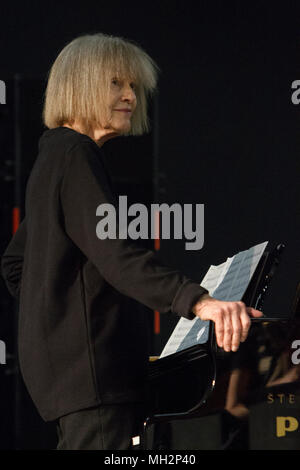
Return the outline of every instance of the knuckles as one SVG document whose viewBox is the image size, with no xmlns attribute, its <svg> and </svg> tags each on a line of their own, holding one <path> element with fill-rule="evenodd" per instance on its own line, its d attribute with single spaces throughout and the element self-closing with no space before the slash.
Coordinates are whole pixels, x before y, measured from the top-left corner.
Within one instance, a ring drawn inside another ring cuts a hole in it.
<svg viewBox="0 0 300 470">
<path fill-rule="evenodd" d="M 246 313 L 245 317 L 244 324 L 248 326 L 249 324 L 250 326 L 250 320 L 247 313 L 246 312 L 246 308 L 245 304 L 242 302 L 226 302 L 226 304 L 224 305 L 218 306 L 215 310 L 215 316 L 217 317 L 221 317 L 225 319 L 227 319 L 233 315 L 239 315 L 239 316 L 243 315 Z"/>
</svg>

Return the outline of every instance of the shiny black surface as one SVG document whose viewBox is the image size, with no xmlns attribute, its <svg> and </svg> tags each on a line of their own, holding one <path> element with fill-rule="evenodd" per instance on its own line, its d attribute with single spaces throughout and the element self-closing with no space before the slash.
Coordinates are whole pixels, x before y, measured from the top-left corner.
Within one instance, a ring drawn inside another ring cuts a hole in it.
<svg viewBox="0 0 300 470">
<path fill-rule="evenodd" d="M 280 320 L 253 322 L 247 340 L 241 344 L 237 352 L 226 353 L 220 349 L 216 350 L 214 365 L 205 345 L 197 351 L 186 350 L 181 352 L 180 359 L 174 355 L 153 363 L 151 379 L 155 388 L 153 414 L 149 419 L 146 426 L 146 440 L 151 448 L 168 449 L 295 449 L 300 448 L 300 363 L 300 328 L 300 318 L 296 316 L 288 320 Z M 186 433 L 190 433 L 189 444 L 186 438 Z M 210 385 L 215 379 L 215 386 Z M 292 430 L 298 424 L 298 429 Z"/>
</svg>

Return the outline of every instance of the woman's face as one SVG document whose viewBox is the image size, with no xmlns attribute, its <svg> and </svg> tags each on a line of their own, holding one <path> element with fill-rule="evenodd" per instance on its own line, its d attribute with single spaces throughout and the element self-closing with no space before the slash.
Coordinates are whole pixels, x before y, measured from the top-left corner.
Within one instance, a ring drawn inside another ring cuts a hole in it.
<svg viewBox="0 0 300 470">
<path fill-rule="evenodd" d="M 135 91 L 135 85 L 133 81 L 113 78 L 111 82 L 108 104 L 110 117 L 109 121 L 105 127 L 96 126 L 95 128 L 91 128 L 87 135 L 93 139 L 97 144 L 100 147 L 108 140 L 117 136 L 128 133 L 131 128 L 131 118 L 136 107 L 136 103 L 137 101 Z M 82 127 L 79 122 L 75 120 L 72 124 L 67 123 L 63 124 L 64 127 L 68 127 L 80 133 L 86 133 L 82 129 Z"/>
<path fill-rule="evenodd" d="M 111 117 L 110 117 L 108 125 L 110 129 L 118 134 L 123 134 L 129 132 L 131 128 L 131 118 L 136 107 L 136 103 L 137 101 L 135 91 L 135 83 L 127 79 L 121 79 L 113 78 L 111 82 L 109 97 L 109 109 Z"/>
</svg>

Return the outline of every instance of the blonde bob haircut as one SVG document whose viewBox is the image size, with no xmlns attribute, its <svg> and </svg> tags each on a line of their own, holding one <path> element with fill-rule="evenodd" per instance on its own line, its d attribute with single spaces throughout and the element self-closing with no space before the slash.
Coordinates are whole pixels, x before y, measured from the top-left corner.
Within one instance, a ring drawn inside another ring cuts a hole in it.
<svg viewBox="0 0 300 470">
<path fill-rule="evenodd" d="M 65 46 L 56 59 L 51 68 L 46 89 L 43 113 L 43 119 L 45 126 L 51 129 L 67 124 L 73 124 L 75 120 L 79 122 L 84 132 L 98 125 L 104 127 L 108 124 L 110 117 L 108 106 L 108 97 L 112 79 L 127 79 L 134 82 L 137 104 L 131 120 L 132 125 L 129 134 L 134 135 L 140 135 L 149 130 L 149 123 L 147 113 L 147 98 L 154 92 L 157 82 L 158 67 L 145 51 L 131 41 L 118 37 L 98 33 L 78 37 Z"/>
</svg>

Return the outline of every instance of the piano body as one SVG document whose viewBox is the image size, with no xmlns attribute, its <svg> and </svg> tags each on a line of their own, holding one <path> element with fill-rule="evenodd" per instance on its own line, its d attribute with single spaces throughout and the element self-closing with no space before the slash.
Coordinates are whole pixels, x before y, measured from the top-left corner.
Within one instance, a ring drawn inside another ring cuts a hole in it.
<svg viewBox="0 0 300 470">
<path fill-rule="evenodd" d="M 247 339 L 235 353 L 228 353 L 217 347 L 215 340 L 213 322 L 209 322 L 209 333 L 206 342 L 149 362 L 149 404 L 148 415 L 140 435 L 140 447 L 147 450 L 168 450 L 273 449 L 300 449 L 300 379 L 300 332 L 299 298 L 289 318 L 262 318 L 254 320 Z M 278 245 L 273 251 L 264 253 L 243 298 L 246 304 L 262 309 L 264 299 L 279 261 L 284 245 Z"/>
</svg>

